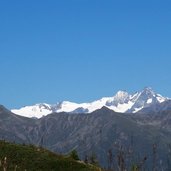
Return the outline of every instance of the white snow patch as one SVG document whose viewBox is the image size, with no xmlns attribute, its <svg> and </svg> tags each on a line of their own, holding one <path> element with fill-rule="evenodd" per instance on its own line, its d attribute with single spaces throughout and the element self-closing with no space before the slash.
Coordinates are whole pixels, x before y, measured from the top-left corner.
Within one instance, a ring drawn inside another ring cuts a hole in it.
<svg viewBox="0 0 171 171">
<path fill-rule="evenodd" d="M 105 106 L 108 107 L 110 109 L 115 111 L 116 112 L 124 113 L 128 110 L 132 108 L 130 107 L 132 107 L 134 103 L 130 101 L 128 103 L 120 104 L 119 104 L 116 106 Z"/>
<path fill-rule="evenodd" d="M 31 117 L 42 118 L 40 117 L 45 116 L 53 112 L 51 111 L 50 107 L 50 106 L 51 105 L 47 104 L 43 103 L 45 104 L 37 104 L 34 106 L 27 106 L 20 109 L 14 109 L 10 111 L 18 115 L 31 118 Z"/>
<path fill-rule="evenodd" d="M 153 103 L 152 102 L 152 98 L 151 98 L 147 100 L 147 104 Z"/>
<path fill-rule="evenodd" d="M 139 108 L 135 108 L 133 112 L 134 113 L 135 113 L 141 110 L 142 108 L 143 110 L 143 106 Z"/>
<path fill-rule="evenodd" d="M 169 98 L 165 98 L 163 97 L 159 94 L 157 94 L 157 99 L 159 102 L 160 103 L 161 103 L 168 99 Z"/>
</svg>

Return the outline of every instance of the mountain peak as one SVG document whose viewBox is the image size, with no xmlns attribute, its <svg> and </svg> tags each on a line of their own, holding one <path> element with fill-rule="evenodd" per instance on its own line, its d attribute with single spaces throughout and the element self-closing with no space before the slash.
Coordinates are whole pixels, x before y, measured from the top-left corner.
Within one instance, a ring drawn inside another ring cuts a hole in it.
<svg viewBox="0 0 171 171">
<path fill-rule="evenodd" d="M 116 93 L 115 97 L 122 97 L 129 96 L 128 92 L 120 90 Z"/>
<path fill-rule="evenodd" d="M 157 96 L 157 95 L 151 87 L 146 87 L 140 92 L 141 96 L 148 98 L 152 98 L 156 96 Z"/>
<path fill-rule="evenodd" d="M 146 86 L 146 88 L 145 86 L 143 90 L 152 91 L 153 91 L 152 87 Z"/>
<path fill-rule="evenodd" d="M 150 87 L 145 87 L 142 92 L 147 92 L 153 94 L 155 94 L 154 90 Z"/>
<path fill-rule="evenodd" d="M 113 100 L 112 104 L 116 106 L 119 104 L 121 104 L 125 103 L 129 100 L 130 94 L 129 96 L 128 92 L 124 91 L 121 91 L 121 90 L 117 92 L 113 99 Z"/>
</svg>

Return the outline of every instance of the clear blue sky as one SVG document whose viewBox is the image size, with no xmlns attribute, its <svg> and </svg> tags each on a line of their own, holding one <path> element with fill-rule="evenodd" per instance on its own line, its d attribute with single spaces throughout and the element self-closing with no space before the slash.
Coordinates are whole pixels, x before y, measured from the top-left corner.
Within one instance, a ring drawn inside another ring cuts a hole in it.
<svg viewBox="0 0 171 171">
<path fill-rule="evenodd" d="M 0 103 L 10 108 L 14 108 L 34 104 L 39 102 L 56 103 L 57 101 L 68 100 L 78 102 L 92 101 L 103 96 L 112 96 L 119 90 L 126 90 L 132 92 L 139 90 L 146 86 L 150 86 L 155 90 L 165 96 L 171 97 L 171 0 L 165 0 L 101 0 L 28 0 L 5 0 L 0 2 Z"/>
</svg>

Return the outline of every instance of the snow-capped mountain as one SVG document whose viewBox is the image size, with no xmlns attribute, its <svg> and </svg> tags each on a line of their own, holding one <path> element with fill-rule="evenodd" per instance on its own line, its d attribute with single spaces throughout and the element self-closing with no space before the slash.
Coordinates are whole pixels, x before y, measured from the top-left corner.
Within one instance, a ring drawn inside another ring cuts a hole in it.
<svg viewBox="0 0 171 171">
<path fill-rule="evenodd" d="M 43 116 L 45 116 L 53 112 L 52 107 L 53 106 L 45 103 L 40 103 L 42 104 L 38 104 L 31 106 L 26 106 L 19 109 L 12 109 L 11 112 L 15 113 L 15 114 L 27 117 L 31 117 L 40 118 Z"/>
<path fill-rule="evenodd" d="M 163 102 L 168 100 L 169 98 L 164 97 L 159 94 L 155 93 L 151 88 L 147 87 L 148 88 L 145 88 L 141 91 L 137 92 L 134 94 L 129 94 L 128 92 L 124 91 L 119 91 L 112 97 L 105 97 L 99 100 L 94 101 L 90 103 L 80 103 L 80 104 L 67 101 L 65 101 L 52 105 L 44 103 L 33 105 L 35 106 L 27 106 L 20 109 L 12 109 L 11 111 L 16 114 L 23 116 L 30 117 L 35 117 L 40 118 L 54 112 L 60 113 L 58 112 L 79 113 L 90 113 L 94 111 L 103 107 L 104 106 L 116 112 L 125 113 L 135 113 L 145 108 L 155 104 L 159 104 Z"/>
</svg>

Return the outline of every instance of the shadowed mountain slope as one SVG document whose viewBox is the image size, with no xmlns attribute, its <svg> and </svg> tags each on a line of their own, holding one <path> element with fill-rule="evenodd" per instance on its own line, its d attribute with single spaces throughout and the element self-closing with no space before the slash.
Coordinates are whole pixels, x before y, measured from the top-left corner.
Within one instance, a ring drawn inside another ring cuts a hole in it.
<svg viewBox="0 0 171 171">
<path fill-rule="evenodd" d="M 118 151 L 122 146 L 125 150 L 125 154 L 128 154 L 131 149 L 131 156 L 134 156 L 134 160 L 138 160 L 137 156 L 141 155 L 142 157 L 147 156 L 148 160 L 147 161 L 149 168 L 152 160 L 152 148 L 154 143 L 157 143 L 158 147 L 158 154 L 163 166 L 169 150 L 167 145 L 171 142 L 171 133 L 169 125 L 170 121 L 167 128 L 165 122 L 170 120 L 163 119 L 166 117 L 170 117 L 169 113 L 165 111 L 164 115 L 160 115 L 161 124 L 150 124 L 150 114 L 148 117 L 142 114 L 140 115 L 132 115 L 116 113 L 104 107 L 89 114 L 84 115 L 80 114 L 54 113 L 40 119 L 31 119 L 15 115 L 5 109 L 1 105 L 0 110 L 0 131 L 1 139 L 5 139 L 11 141 L 15 141 L 20 143 L 24 142 L 38 145 L 45 147 L 53 151 L 65 154 L 74 149 L 78 151 L 79 156 L 83 159 L 87 156 L 91 156 L 92 154 L 96 154 L 97 158 L 101 165 L 106 166 L 108 165 L 108 152 L 111 148 L 116 159 Z M 133 159 L 127 158 L 127 164 L 128 166 Z M 161 125 L 165 125 L 166 126 L 161 129 Z M 156 122 L 159 120 L 157 117 Z"/>
</svg>

